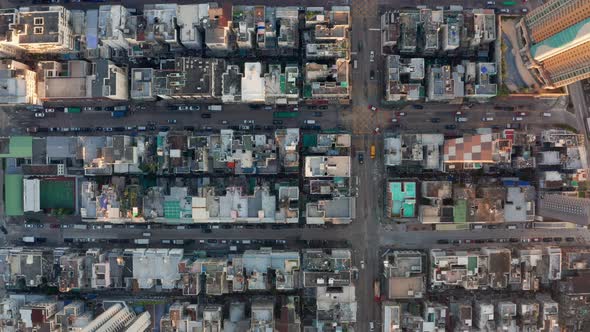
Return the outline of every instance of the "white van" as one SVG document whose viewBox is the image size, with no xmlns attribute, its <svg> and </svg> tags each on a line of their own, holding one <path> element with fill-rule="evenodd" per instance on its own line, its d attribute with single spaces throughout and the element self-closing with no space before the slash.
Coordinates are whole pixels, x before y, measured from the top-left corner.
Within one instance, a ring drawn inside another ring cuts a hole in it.
<svg viewBox="0 0 590 332">
<path fill-rule="evenodd" d="M 552 115 L 552 114 L 548 112 L 544 112 L 543 115 L 543 117 L 551 117 Z"/>
<path fill-rule="evenodd" d="M 316 121 L 314 120 L 305 120 L 304 122 L 305 124 L 309 124 L 311 125 L 316 123 Z"/>
</svg>

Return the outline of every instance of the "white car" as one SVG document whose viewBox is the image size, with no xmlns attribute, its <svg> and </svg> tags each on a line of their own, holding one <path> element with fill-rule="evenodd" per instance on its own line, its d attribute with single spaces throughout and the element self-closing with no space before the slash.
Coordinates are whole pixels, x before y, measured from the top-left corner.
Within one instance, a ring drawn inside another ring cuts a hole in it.
<svg viewBox="0 0 590 332">
<path fill-rule="evenodd" d="M 53 108 L 45 108 L 45 113 L 54 113 L 55 111 L 55 109 Z"/>
<path fill-rule="evenodd" d="M 33 115 L 37 118 L 43 118 L 45 117 L 45 113 L 43 112 L 37 112 Z"/>
<path fill-rule="evenodd" d="M 365 267 L 365 263 L 363 259 L 360 263 L 361 263 L 361 269 L 364 269 Z"/>
<path fill-rule="evenodd" d="M 187 106 L 178 106 L 178 110 L 180 111 L 184 111 L 189 110 L 189 107 Z"/>
<path fill-rule="evenodd" d="M 374 62 L 375 55 L 374 51 L 370 51 L 370 62 Z"/>
</svg>

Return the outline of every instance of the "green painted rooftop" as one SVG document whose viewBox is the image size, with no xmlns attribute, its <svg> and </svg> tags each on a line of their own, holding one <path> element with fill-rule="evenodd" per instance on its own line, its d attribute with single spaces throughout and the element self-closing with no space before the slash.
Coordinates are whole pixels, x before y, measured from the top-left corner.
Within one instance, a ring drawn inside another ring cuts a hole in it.
<svg viewBox="0 0 590 332">
<path fill-rule="evenodd" d="M 5 214 L 8 216 L 21 216 L 24 214 L 23 205 L 23 176 L 19 174 L 5 174 Z"/>
<path fill-rule="evenodd" d="M 8 152 L 0 154 L 0 158 L 32 158 L 32 136 L 14 136 L 10 138 Z"/>
</svg>

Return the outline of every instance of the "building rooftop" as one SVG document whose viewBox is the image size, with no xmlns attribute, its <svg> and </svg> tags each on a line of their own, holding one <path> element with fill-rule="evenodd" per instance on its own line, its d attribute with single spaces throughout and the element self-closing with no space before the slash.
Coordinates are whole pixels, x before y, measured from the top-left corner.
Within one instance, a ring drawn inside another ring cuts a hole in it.
<svg viewBox="0 0 590 332">
<path fill-rule="evenodd" d="M 265 98 L 265 79 L 262 72 L 262 64 L 259 62 L 251 63 L 253 62 L 245 62 L 244 65 L 244 74 L 241 80 L 241 96 L 243 102 L 264 102 Z"/>
<path fill-rule="evenodd" d="M 406 181 L 402 182 L 389 182 L 387 188 L 388 195 L 387 204 L 390 217 L 405 218 L 412 218 L 416 216 L 416 207 L 417 203 L 416 198 L 416 182 L 410 181 Z"/>
<path fill-rule="evenodd" d="M 240 70 L 239 66 L 235 65 L 228 65 L 226 69 L 225 73 L 222 74 L 222 100 L 225 102 L 238 102 L 242 100 L 241 93 L 242 95 L 242 85 L 243 77 Z"/>
<path fill-rule="evenodd" d="M 194 4 L 178 5 L 177 9 L 176 22 L 179 28 L 178 37 L 181 44 L 190 49 L 200 49 L 202 45 L 202 35 L 199 29 L 201 26 L 203 19 L 207 19 L 209 16 L 209 3 L 204 3 L 202 4 Z"/>
<path fill-rule="evenodd" d="M 63 7 L 54 6 L 52 7 L 38 7 L 26 8 L 19 10 L 18 19 L 18 24 L 23 28 L 19 30 L 18 37 L 18 44 L 32 44 L 55 43 L 59 42 L 60 36 L 60 17 Z"/>
<path fill-rule="evenodd" d="M 153 94 L 166 98 L 174 97 L 195 98 L 201 98 L 219 96 L 221 91 L 221 82 L 219 79 L 225 64 L 223 60 L 215 59 L 205 59 L 193 57 L 180 57 L 173 60 L 163 61 L 159 70 L 153 71 L 152 85 L 153 89 Z M 135 80 L 135 76 L 131 79 Z"/>
<path fill-rule="evenodd" d="M 350 156 L 305 156 L 305 177 L 350 177 Z"/>
<path fill-rule="evenodd" d="M 132 68 L 131 73 L 131 86 L 130 97 L 133 99 L 149 99 L 154 98 L 152 87 L 152 83 L 154 72 L 153 68 Z"/>
<path fill-rule="evenodd" d="M 174 3 L 165 3 L 161 4 L 144 4 L 143 15 L 146 19 L 145 36 L 145 40 L 153 42 L 156 41 L 161 41 L 169 43 L 177 42 L 176 23 L 177 7 L 178 5 Z"/>
</svg>

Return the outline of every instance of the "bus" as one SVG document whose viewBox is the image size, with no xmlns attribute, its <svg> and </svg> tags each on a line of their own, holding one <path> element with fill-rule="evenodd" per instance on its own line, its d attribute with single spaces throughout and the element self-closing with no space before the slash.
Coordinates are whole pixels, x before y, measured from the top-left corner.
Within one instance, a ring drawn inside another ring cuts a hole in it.
<svg viewBox="0 0 590 332">
<path fill-rule="evenodd" d="M 300 114 L 297 112 L 274 112 L 273 115 L 274 118 L 295 118 Z"/>
</svg>

